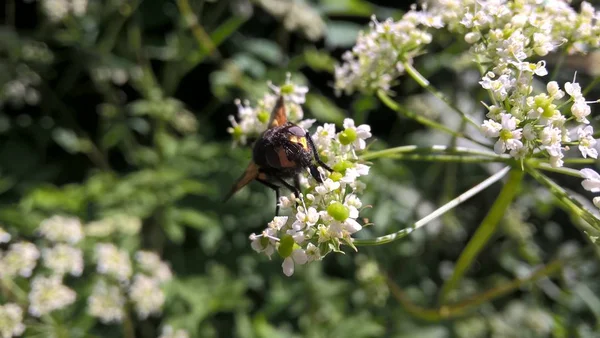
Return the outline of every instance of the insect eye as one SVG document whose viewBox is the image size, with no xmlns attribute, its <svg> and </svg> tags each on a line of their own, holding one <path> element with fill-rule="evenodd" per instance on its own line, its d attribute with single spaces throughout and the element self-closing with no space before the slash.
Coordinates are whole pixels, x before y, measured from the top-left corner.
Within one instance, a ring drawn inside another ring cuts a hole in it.
<svg viewBox="0 0 600 338">
<path fill-rule="evenodd" d="M 296 136 L 305 136 L 306 132 L 304 129 L 298 126 L 293 126 L 288 129 L 288 130 L 290 133 Z"/>
</svg>

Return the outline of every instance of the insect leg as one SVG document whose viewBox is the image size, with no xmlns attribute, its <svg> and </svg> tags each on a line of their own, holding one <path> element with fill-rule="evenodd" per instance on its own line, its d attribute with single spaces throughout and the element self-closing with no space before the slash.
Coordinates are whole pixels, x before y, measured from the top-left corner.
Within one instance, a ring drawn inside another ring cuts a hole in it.
<svg viewBox="0 0 600 338">
<path fill-rule="evenodd" d="M 286 181 L 282 178 L 278 176 L 270 176 L 276 179 L 280 182 L 287 188 L 291 191 L 298 197 L 300 196 L 300 190 L 295 187 L 291 185 Z"/>
<path fill-rule="evenodd" d="M 279 186 L 278 186 L 267 181 L 259 178 L 256 178 L 256 182 L 257 181 L 270 188 L 274 190 L 276 194 L 276 202 L 275 215 L 278 216 L 279 210 L 279 196 L 280 198 Z"/>
<path fill-rule="evenodd" d="M 314 142 L 313 142 L 309 132 L 307 130 L 305 137 L 307 140 L 310 146 L 313 153 L 315 159 L 318 164 L 326 169 L 331 172 L 333 172 L 333 169 L 332 169 L 323 162 L 320 158 Z"/>
<path fill-rule="evenodd" d="M 310 165 L 309 168 L 310 173 L 313 178 L 319 183 L 323 183 L 322 177 L 321 176 L 316 166 L 312 165 Z"/>
</svg>

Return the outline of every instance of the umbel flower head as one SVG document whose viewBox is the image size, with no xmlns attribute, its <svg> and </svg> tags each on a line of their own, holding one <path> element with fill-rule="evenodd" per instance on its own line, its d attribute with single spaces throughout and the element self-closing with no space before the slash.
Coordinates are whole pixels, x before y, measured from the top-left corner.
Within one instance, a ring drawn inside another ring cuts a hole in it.
<svg viewBox="0 0 600 338">
<path fill-rule="evenodd" d="M 301 265 L 321 259 L 331 252 L 341 252 L 341 246 L 345 244 L 354 248 L 352 235 L 363 228 L 357 220 L 362 203 L 359 197 L 365 186 L 357 179 L 369 173 L 369 166 L 359 161 L 358 154 L 366 148 L 365 140 L 371 137 L 370 127 L 364 124 L 356 126 L 355 121 L 349 118 L 344 120 L 343 127 L 338 133 L 334 124 L 326 124 L 317 127 L 315 132 L 310 136 L 320 157 L 334 172 L 319 168 L 323 183 L 319 183 L 307 173 L 300 176 L 301 196 L 296 196 L 292 193 L 279 199 L 279 205 L 282 210 L 291 212 L 291 216 L 276 216 L 260 234 L 250 234 L 251 245 L 254 250 L 270 257 L 276 252 L 283 258 L 282 268 L 284 273 L 289 276 L 293 274 L 296 265 Z M 266 122 L 278 96 L 268 93 L 260 100 L 257 108 L 253 108 L 247 103 L 243 105 L 239 104 L 239 123 L 231 116 L 233 126 L 230 130 L 234 136 L 234 142 L 243 144 L 251 137 L 255 137 L 267 128 Z M 300 112 L 308 88 L 294 84 L 288 75 L 286 82 L 282 87 L 270 86 L 275 93 L 290 97 L 285 104 Z M 307 129 L 313 124 L 314 120 L 301 120 L 301 113 L 294 116 L 288 116 L 288 120 Z"/>
<path fill-rule="evenodd" d="M 582 2 L 578 13 L 566 0 L 545 1 L 531 0 L 516 1 L 482 0 L 433 1 L 425 1 L 421 10 L 415 6 L 398 21 L 388 19 L 382 22 L 373 17 L 369 30 L 360 34 L 354 47 L 343 56 L 343 62 L 335 68 L 336 90 L 348 93 L 358 90 L 365 92 L 379 90 L 388 91 L 393 83 L 433 39 L 432 30 L 444 29 L 462 38 L 470 47 L 472 58 L 484 72 L 479 85 L 489 93 L 491 102 L 484 104 L 488 111 L 481 127 L 482 134 L 493 140 L 495 152 L 509 155 L 517 159 L 544 156 L 553 167 L 562 167 L 565 153 L 571 146 L 576 146 L 583 157 L 597 158 L 598 153 L 588 117 L 591 111 L 588 101 L 583 97 L 580 84 L 574 79 L 561 85 L 554 81 L 547 82 L 545 91 L 534 92 L 534 82 L 547 75 L 546 62 L 540 58 L 563 47 L 568 54 L 584 53 L 600 46 L 600 14 L 588 2 Z"/>
</svg>

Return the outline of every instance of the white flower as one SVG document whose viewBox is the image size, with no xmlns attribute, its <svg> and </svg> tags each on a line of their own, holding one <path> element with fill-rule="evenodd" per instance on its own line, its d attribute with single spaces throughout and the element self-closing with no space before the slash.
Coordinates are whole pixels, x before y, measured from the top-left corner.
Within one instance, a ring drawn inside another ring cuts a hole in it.
<svg viewBox="0 0 600 338">
<path fill-rule="evenodd" d="M 598 157 L 598 151 L 594 147 L 597 142 L 593 137 L 593 128 L 589 125 L 584 128 L 578 127 L 577 132 L 579 143 L 578 147 L 583 157 L 585 158 L 588 156 L 595 159 Z"/>
<path fill-rule="evenodd" d="M 143 274 L 136 274 L 133 279 L 133 282 L 130 287 L 129 292 L 129 296 L 133 303 L 139 318 L 144 319 L 150 315 L 160 313 L 165 300 L 164 292 L 159 287 L 158 281 Z"/>
<path fill-rule="evenodd" d="M 600 208 L 600 196 L 596 196 L 598 197 L 594 197 L 593 200 L 593 204 L 598 208 Z"/>
<path fill-rule="evenodd" d="M 119 286 L 114 285 L 110 285 L 104 280 L 99 280 L 95 285 L 90 296 L 87 300 L 87 312 L 92 316 L 100 319 L 101 322 L 105 324 L 122 322 L 124 315 L 124 311 L 126 300 Z"/>
<path fill-rule="evenodd" d="M 493 137 L 498 137 L 499 133 L 502 129 L 502 125 L 499 123 L 490 119 L 484 121 L 481 127 L 482 131 L 485 136 L 490 138 Z"/>
<path fill-rule="evenodd" d="M 296 215 L 296 221 L 292 225 L 292 230 L 299 231 L 307 227 L 314 226 L 319 218 L 319 214 L 314 207 L 310 207 L 306 212 L 302 206 L 298 208 Z"/>
<path fill-rule="evenodd" d="M 37 261 L 40 256 L 39 249 L 34 244 L 27 242 L 20 242 L 11 244 L 8 251 L 0 261 L 0 277 L 5 278 L 9 278 L 18 275 L 26 278 L 30 277 L 34 268 L 36 267 Z"/>
<path fill-rule="evenodd" d="M 75 217 L 66 217 L 58 215 L 55 215 L 41 222 L 39 228 L 39 232 L 47 239 L 54 242 L 66 242 L 72 244 L 78 243 L 84 237 L 82 226 L 80 220 Z"/>
<path fill-rule="evenodd" d="M 98 243 L 95 247 L 95 251 L 97 266 L 97 271 L 102 274 L 110 275 L 121 281 L 127 281 L 132 273 L 132 268 L 130 258 L 128 252 L 124 250 L 119 250 L 113 243 Z"/>
<path fill-rule="evenodd" d="M 291 82 L 291 74 L 287 72 L 286 77 L 286 81 L 284 85 L 280 87 L 276 86 L 269 82 L 269 86 L 278 96 L 283 95 L 285 101 L 300 105 L 306 101 L 305 96 L 308 91 L 308 87 L 295 84 Z"/>
<path fill-rule="evenodd" d="M 575 82 L 575 78 L 573 82 L 566 82 L 564 87 L 567 94 L 573 98 L 574 101 L 583 97 L 579 83 Z"/>
<path fill-rule="evenodd" d="M 291 255 L 285 258 L 282 264 L 282 268 L 285 275 L 289 277 L 289 276 L 293 275 L 294 271 L 294 265 L 297 264 L 302 265 L 308 262 L 308 258 L 306 252 L 302 249 L 295 249 L 291 254 Z"/>
<path fill-rule="evenodd" d="M 309 243 L 306 248 L 305 253 L 306 253 L 308 262 L 316 261 L 321 259 L 321 253 L 319 248 L 312 243 Z"/>
<path fill-rule="evenodd" d="M 522 135 L 522 128 L 516 129 L 516 119 L 512 115 L 508 114 L 501 114 L 501 121 L 502 129 L 499 133 L 499 138 L 494 147 L 495 152 L 499 154 L 506 152 L 506 150 L 517 150 L 524 146 L 520 140 Z"/>
<path fill-rule="evenodd" d="M 571 111 L 577 122 L 588 124 L 589 124 L 589 122 L 586 117 L 591 113 L 591 109 L 583 97 L 575 99 L 575 100 L 571 107 Z"/>
<path fill-rule="evenodd" d="M 313 141 L 315 145 L 318 149 L 322 148 L 326 149 L 330 147 L 331 142 L 334 138 L 336 134 L 335 128 L 335 124 L 326 123 L 322 126 L 318 126 L 316 132 L 312 137 Z"/>
<path fill-rule="evenodd" d="M 584 189 L 595 193 L 600 192 L 600 176 L 597 172 L 593 170 L 588 168 L 585 168 L 579 171 L 584 179 L 585 180 L 581 183 Z"/>
<path fill-rule="evenodd" d="M 141 270 L 147 273 L 161 283 L 165 282 L 172 279 L 172 274 L 171 270 L 167 264 L 161 260 L 159 256 L 156 253 L 147 251 L 138 251 L 135 255 L 135 259 L 138 263 Z"/>
<path fill-rule="evenodd" d="M 29 313 L 35 317 L 39 317 L 56 310 L 64 308 L 76 301 L 76 292 L 62 284 L 61 277 L 55 276 L 50 277 L 36 277 L 31 284 L 31 290 L 29 294 Z"/>
<path fill-rule="evenodd" d="M 8 243 L 11 239 L 11 235 L 1 227 L 0 228 L 0 244 L 4 243 Z"/>
<path fill-rule="evenodd" d="M 372 136 L 369 125 L 363 124 L 355 128 L 355 123 L 353 119 L 345 118 L 343 124 L 345 130 L 339 133 L 339 137 L 342 144 L 352 143 L 352 144 L 356 150 L 361 150 L 365 149 L 366 145 L 365 139 L 366 139 Z M 348 143 L 345 143 L 344 140 L 348 140 Z"/>
<path fill-rule="evenodd" d="M 315 191 L 320 195 L 324 195 L 335 190 L 339 189 L 341 183 L 333 181 L 332 179 L 328 178 L 321 184 L 315 187 Z"/>
<path fill-rule="evenodd" d="M 17 304 L 13 303 L 7 303 L 0 306 L 0 337 L 7 338 L 19 336 L 23 333 L 26 327 L 23 323 L 23 311 Z"/>
<path fill-rule="evenodd" d="M 69 273 L 74 276 L 79 276 L 82 274 L 84 265 L 83 258 L 83 254 L 81 250 L 70 246 L 66 244 L 58 244 L 51 248 L 44 248 L 42 251 L 42 257 L 45 266 L 52 270 L 56 274 L 60 276 Z"/>
</svg>

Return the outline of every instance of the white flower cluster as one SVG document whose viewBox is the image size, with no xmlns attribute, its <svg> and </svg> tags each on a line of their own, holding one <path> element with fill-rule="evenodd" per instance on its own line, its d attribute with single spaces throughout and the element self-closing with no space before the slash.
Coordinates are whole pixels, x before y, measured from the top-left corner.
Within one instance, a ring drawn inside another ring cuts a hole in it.
<svg viewBox="0 0 600 338">
<path fill-rule="evenodd" d="M 291 210 L 293 216 L 276 216 L 262 233 L 250 235 L 253 249 L 270 257 L 276 250 L 283 259 L 283 272 L 288 276 L 293 274 L 295 264 L 302 264 L 321 259 L 331 251 L 340 252 L 341 245 L 346 244 L 354 248 L 351 235 L 362 229 L 362 225 L 357 221 L 362 204 L 358 196 L 364 190 L 365 184 L 356 179 L 369 173 L 369 166 L 359 162 L 357 153 L 365 149 L 366 145 L 365 140 L 371 137 L 370 126 L 366 125 L 356 126 L 352 119 L 345 119 L 342 130 L 336 133 L 336 125 L 327 123 L 317 127 L 316 132 L 311 135 L 319 156 L 334 171 L 330 173 L 323 168 L 318 168 L 325 182 L 321 184 L 307 174 L 300 177 L 303 196 L 299 198 L 293 194 L 280 197 L 279 206 L 284 210 Z M 298 105 L 304 102 L 304 95 L 307 91 L 306 87 L 298 88 L 288 78 L 285 85 L 280 88 L 271 86 L 277 95 L 281 93 L 289 104 Z M 243 118 L 249 125 L 260 124 L 260 115 L 255 111 L 270 112 L 275 104 L 275 96 L 267 94 L 272 100 L 261 102 L 261 108 L 257 109 L 246 106 L 243 110 L 252 111 Z M 297 123 L 305 128 L 309 128 L 315 120 L 307 120 Z M 238 140 L 242 139 L 245 131 L 253 132 L 257 130 L 239 128 Z M 288 116 L 288 121 L 295 122 L 294 116 Z M 261 131 L 267 128 L 266 123 Z"/>
<path fill-rule="evenodd" d="M 448 21 L 461 19 L 459 25 L 455 24 L 449 29 L 465 35 L 465 40 L 472 45 L 471 52 L 489 68 L 480 82 L 481 86 L 489 92 L 493 102 L 488 108 L 487 120 L 482 124 L 482 132 L 488 137 L 497 139 L 494 149 L 497 153 L 508 153 L 517 159 L 541 152 L 548 157 L 552 166 L 559 167 L 563 165 L 563 152 L 570 145 L 577 145 L 583 157 L 597 158 L 598 153 L 594 147 L 593 130 L 587 118 L 591 110 L 582 94 L 580 85 L 574 80 L 563 85 L 565 93 L 554 80 L 546 84 L 546 92 L 537 94 L 533 93 L 534 76 L 542 77 L 548 74 L 543 60 L 536 63 L 527 62 L 528 58 L 544 56 L 564 44 L 570 53 L 583 52 L 600 45 L 600 26 L 595 18 L 599 16 L 590 5 L 584 2 L 578 15 L 566 1 L 555 1 L 541 4 L 537 1 L 492 1 L 474 2 L 464 1 L 461 8 L 448 8 L 446 3 L 434 9 L 445 14 Z M 566 105 L 570 105 L 570 114 L 566 115 L 560 109 Z M 568 100 L 560 102 L 567 92 Z M 571 127 L 574 131 L 573 140 L 570 131 Z"/>
<path fill-rule="evenodd" d="M 124 308 L 126 300 L 119 286 L 108 284 L 103 278 L 95 284 L 91 294 L 87 299 L 88 313 L 95 318 L 99 318 L 101 322 L 106 324 L 120 322 L 123 320 L 125 313 Z"/>
<path fill-rule="evenodd" d="M 66 18 L 70 13 L 76 16 L 81 16 L 86 13 L 88 4 L 88 0 L 42 0 L 41 4 L 43 11 L 50 21 L 55 22 L 59 22 Z"/>
<path fill-rule="evenodd" d="M 97 272 L 113 279 L 109 285 L 103 282 L 97 285 L 88 303 L 88 310 L 90 314 L 99 318 L 105 322 L 120 321 L 122 317 L 116 307 L 124 301 L 123 294 L 128 294 L 140 319 L 144 319 L 151 314 L 160 313 L 166 297 L 160 286 L 172 278 L 172 273 L 168 265 L 155 253 L 147 251 L 137 251 L 134 256 L 139 272 L 134 274 L 134 268 L 129 253 L 111 243 L 98 243 L 95 248 L 96 256 Z"/>
<path fill-rule="evenodd" d="M 320 39 L 324 34 L 327 26 L 317 11 L 310 6 L 307 2 L 294 0 L 259 0 L 256 2 L 268 12 L 281 20 L 286 30 L 291 31 L 297 31 L 302 33 L 310 40 L 314 41 Z"/>
<path fill-rule="evenodd" d="M 280 94 L 284 96 L 289 121 L 296 121 L 298 125 L 306 129 L 310 127 L 315 120 L 311 119 L 301 121 L 304 114 L 301 106 L 305 101 L 305 96 L 308 91 L 308 87 L 295 84 L 291 82 L 291 75 L 288 72 L 285 85 L 277 87 L 269 83 L 270 87 L 275 93 L 268 92 L 264 96 L 258 103 L 256 107 L 251 107 L 249 101 L 244 101 L 243 103 L 239 100 L 234 101 L 238 108 L 238 120 L 232 115 L 228 116 L 232 126 L 227 129 L 228 133 L 232 134 L 235 143 L 245 145 L 250 140 L 259 136 L 267 127 L 271 112 Z"/>
<path fill-rule="evenodd" d="M 83 226 L 77 217 L 53 216 L 42 221 L 37 230 L 41 237 L 39 247 L 32 243 L 24 241 L 11 243 L 5 253 L 0 250 L 0 279 L 9 279 L 17 277 L 30 278 L 29 305 L 29 315 L 39 317 L 72 305 L 77 299 L 77 292 L 63 283 L 66 274 L 82 278 L 86 260 L 82 249 L 76 246 L 83 245 L 85 238 Z M 91 276 L 96 281 L 87 301 L 87 313 L 105 323 L 120 322 L 124 319 L 127 301 L 131 302 L 140 319 L 144 319 L 151 314 L 160 313 L 166 297 L 161 289 L 162 284 L 172 279 L 171 268 L 154 252 L 140 250 L 133 253 L 134 263 L 128 251 L 108 242 L 95 243 L 93 257 L 89 257 L 96 266 L 97 274 Z M 115 215 L 101 221 L 92 222 L 93 234 L 101 237 L 109 235 L 118 230 L 120 234 L 136 234 L 141 226 L 140 218 L 121 215 Z M 12 336 L 5 332 L 22 332 L 22 313 L 8 305 L 0 308 L 0 329 L 1 337 Z M 12 236 L 0 227 L 0 243 L 8 243 Z M 88 240 L 96 241 L 95 237 L 91 236 Z M 37 263 L 41 255 L 42 264 Z"/>
<path fill-rule="evenodd" d="M 55 310 L 62 309 L 76 301 L 76 292 L 63 284 L 61 276 L 52 276 L 50 277 L 35 277 L 31 283 L 31 290 L 29 294 L 29 313 L 34 316 L 37 317 L 47 314 Z"/>
<path fill-rule="evenodd" d="M 407 62 L 411 63 L 413 58 L 422 52 L 423 48 L 432 41 L 432 35 L 426 31 L 429 27 L 442 28 L 443 24 L 441 18 L 426 11 L 417 11 L 414 7 L 397 22 L 390 19 L 380 22 L 373 16 L 369 32 L 359 32 L 356 44 L 351 51 L 347 51 L 342 55 L 343 63 L 335 66 L 335 87 L 338 93 L 342 91 L 349 94 L 357 90 L 367 92 L 372 92 L 379 89 L 389 90 L 394 80 L 404 73 L 405 69 L 402 63 Z"/>
<path fill-rule="evenodd" d="M 356 90 L 371 91 L 379 89 L 388 90 L 392 81 L 404 72 L 402 63 L 411 61 L 415 54 L 422 52 L 423 45 L 431 42 L 431 36 L 425 29 L 446 27 L 450 32 L 461 35 L 470 46 L 475 61 L 486 71 L 479 84 L 490 93 L 492 104 L 488 105 L 488 119 L 481 125 L 482 133 L 496 141 L 494 148 L 497 153 L 507 153 L 518 159 L 538 153 L 547 156 L 552 167 L 563 166 L 564 151 L 576 144 L 584 157 L 597 158 L 596 141 L 593 137 L 593 129 L 587 118 L 591 110 L 581 91 L 580 85 L 575 80 L 565 83 L 562 91 L 556 81 L 547 83 L 545 93 L 533 93 L 534 76 L 546 76 L 545 61 L 528 62 L 532 57 L 538 59 L 561 47 L 569 53 L 583 53 L 600 46 L 600 15 L 588 2 L 582 2 L 580 12 L 576 12 L 565 0 L 548 1 L 528 0 L 515 1 L 497 0 L 432 0 L 425 3 L 422 10 L 418 11 L 414 8 L 397 21 L 388 19 L 380 23 L 374 18 L 369 32 L 360 34 L 355 47 L 344 55 L 344 63 L 336 67 L 336 88 L 350 93 Z M 560 101 L 567 92 L 568 96 L 565 101 Z"/>
<path fill-rule="evenodd" d="M 4 305 L 0 305 L 0 337 L 5 338 L 9 338 L 15 336 L 19 336 L 23 333 L 25 329 L 25 325 L 23 323 L 23 310 L 16 304 L 12 303 L 8 303 Z"/>
</svg>

